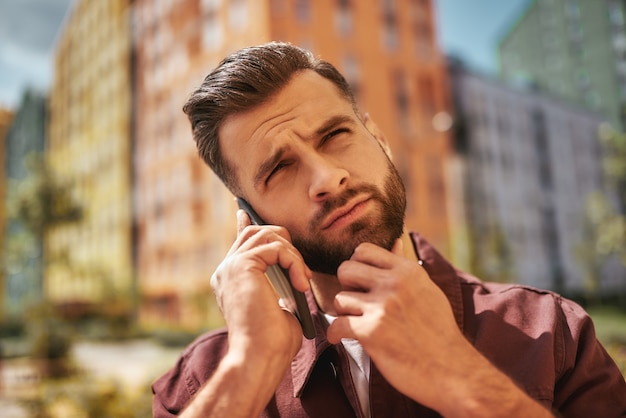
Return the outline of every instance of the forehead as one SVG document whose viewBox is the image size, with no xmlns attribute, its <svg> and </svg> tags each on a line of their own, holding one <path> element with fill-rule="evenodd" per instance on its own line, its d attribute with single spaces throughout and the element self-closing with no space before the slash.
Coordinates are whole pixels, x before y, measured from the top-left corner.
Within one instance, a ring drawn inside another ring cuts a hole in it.
<svg viewBox="0 0 626 418">
<path fill-rule="evenodd" d="M 219 140 L 223 158 L 234 170 L 241 188 L 246 189 L 246 178 L 252 178 L 252 173 L 265 157 L 282 144 L 281 138 L 296 138 L 304 140 L 309 139 L 324 122 L 339 115 L 345 115 L 356 119 L 356 115 L 350 101 L 343 95 L 335 84 L 311 70 L 306 70 L 295 74 L 287 84 L 266 102 L 247 111 L 232 115 L 225 119 L 219 129 Z"/>
</svg>

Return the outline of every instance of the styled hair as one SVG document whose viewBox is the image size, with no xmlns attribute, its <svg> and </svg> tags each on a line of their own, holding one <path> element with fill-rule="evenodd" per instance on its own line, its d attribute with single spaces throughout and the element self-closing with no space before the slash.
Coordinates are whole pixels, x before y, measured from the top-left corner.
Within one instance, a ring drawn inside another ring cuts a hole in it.
<svg viewBox="0 0 626 418">
<path fill-rule="evenodd" d="M 230 190 L 237 195 L 241 194 L 235 169 L 224 160 L 219 141 L 218 134 L 221 123 L 229 116 L 249 110 L 265 102 L 277 94 L 290 80 L 295 73 L 306 70 L 311 70 L 335 84 L 340 92 L 352 105 L 356 109 L 356 103 L 353 92 L 345 79 L 333 65 L 316 57 L 309 51 L 285 42 L 272 42 L 242 49 L 225 58 L 204 80 L 200 87 L 195 91 L 184 105 L 183 110 L 191 122 L 192 134 L 200 156 Z"/>
</svg>

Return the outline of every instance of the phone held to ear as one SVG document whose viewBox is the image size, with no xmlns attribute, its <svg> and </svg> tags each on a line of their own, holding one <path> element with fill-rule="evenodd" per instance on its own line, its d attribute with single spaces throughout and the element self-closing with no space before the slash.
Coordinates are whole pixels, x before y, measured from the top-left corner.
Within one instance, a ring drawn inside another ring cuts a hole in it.
<svg viewBox="0 0 626 418">
<path fill-rule="evenodd" d="M 283 302 L 286 308 L 293 312 L 300 323 L 303 331 L 303 335 L 308 339 L 313 339 L 315 336 L 315 329 L 305 296 L 304 294 L 293 287 L 289 277 L 288 271 L 277 265 L 268 266 L 266 274 L 270 280 L 270 282 Z M 249 203 L 242 198 L 237 197 L 238 206 L 248 214 L 253 224 L 258 225 L 267 225 L 253 209 Z"/>
</svg>

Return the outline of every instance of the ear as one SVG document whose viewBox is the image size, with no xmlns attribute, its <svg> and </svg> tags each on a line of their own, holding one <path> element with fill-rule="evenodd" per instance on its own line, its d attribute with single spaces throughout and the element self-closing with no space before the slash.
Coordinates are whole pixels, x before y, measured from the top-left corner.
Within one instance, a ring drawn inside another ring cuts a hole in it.
<svg viewBox="0 0 626 418">
<path fill-rule="evenodd" d="M 364 126 L 377 141 L 390 160 L 392 160 L 392 153 L 388 143 L 382 131 L 378 127 L 368 113 L 363 113 L 362 119 Z"/>
</svg>

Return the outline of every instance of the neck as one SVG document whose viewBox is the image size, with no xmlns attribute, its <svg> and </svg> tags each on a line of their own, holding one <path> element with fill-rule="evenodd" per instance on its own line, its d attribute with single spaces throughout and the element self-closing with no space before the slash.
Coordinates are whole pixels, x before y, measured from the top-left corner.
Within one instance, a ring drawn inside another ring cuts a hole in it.
<svg viewBox="0 0 626 418">
<path fill-rule="evenodd" d="M 335 297 L 340 291 L 344 290 L 337 276 L 323 273 L 314 272 L 310 283 L 312 292 L 321 311 L 327 314 L 335 316 L 337 315 L 334 305 L 334 301 Z M 410 237 L 405 230 L 400 239 L 403 241 L 403 256 L 408 259 L 415 261 L 417 260 Z"/>
</svg>

